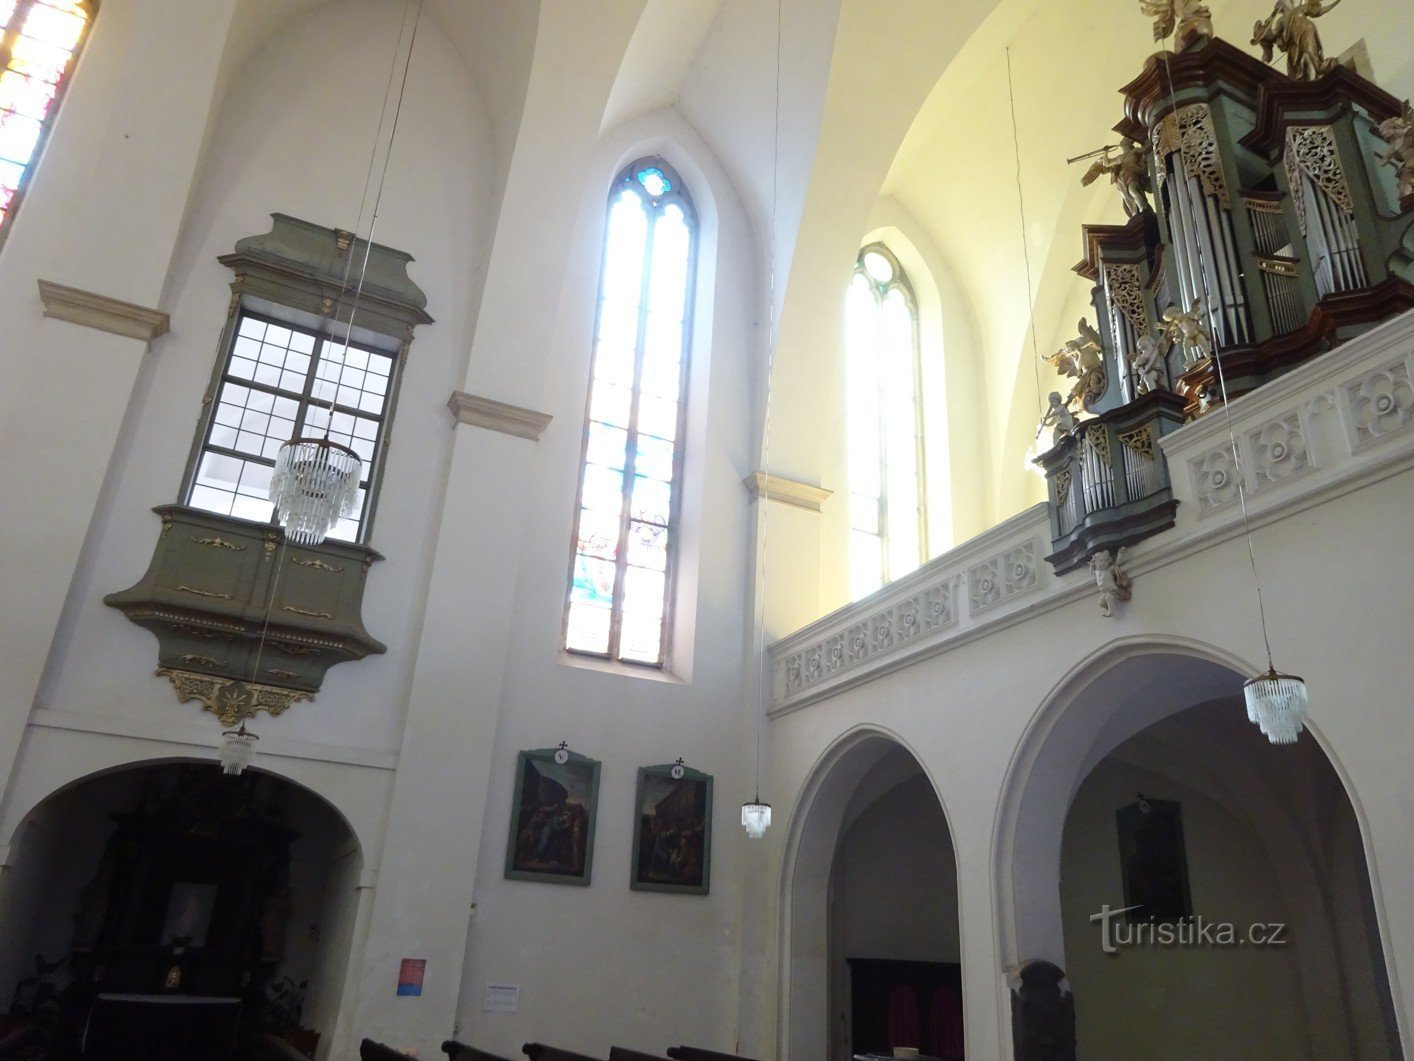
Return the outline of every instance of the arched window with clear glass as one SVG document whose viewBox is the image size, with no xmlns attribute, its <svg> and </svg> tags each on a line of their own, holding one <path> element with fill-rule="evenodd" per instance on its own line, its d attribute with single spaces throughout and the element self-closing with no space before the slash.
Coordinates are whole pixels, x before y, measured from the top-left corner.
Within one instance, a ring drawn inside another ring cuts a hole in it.
<svg viewBox="0 0 1414 1061">
<path fill-rule="evenodd" d="M 91 22 L 96 5 L 92 0 L 0 0 L 0 243 L 33 176 L 34 164 L 52 125 L 61 96 Z"/>
<path fill-rule="evenodd" d="M 564 627 L 565 649 L 624 663 L 663 666 L 668 653 L 681 478 L 686 376 L 697 225 L 691 201 L 677 174 L 661 159 L 647 157 L 625 168 L 614 182 L 609 197 L 570 580 Z"/>
<path fill-rule="evenodd" d="M 917 305 L 906 276 L 896 258 L 880 243 L 861 249 L 846 301 L 846 340 L 848 477 L 850 496 L 850 565 L 852 597 L 856 599 L 917 568 L 924 558 L 925 526 Z"/>
</svg>

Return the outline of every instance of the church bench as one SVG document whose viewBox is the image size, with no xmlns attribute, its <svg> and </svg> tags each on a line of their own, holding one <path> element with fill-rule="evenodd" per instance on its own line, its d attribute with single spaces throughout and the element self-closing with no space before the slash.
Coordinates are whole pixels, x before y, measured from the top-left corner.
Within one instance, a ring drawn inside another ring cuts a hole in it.
<svg viewBox="0 0 1414 1061">
<path fill-rule="evenodd" d="M 664 1061 L 663 1055 L 650 1054 L 618 1046 L 612 1046 L 609 1056 L 609 1061 Z"/>
<path fill-rule="evenodd" d="M 523 1053 L 533 1061 L 603 1061 L 601 1059 L 537 1043 L 527 1043 L 522 1046 Z"/>
<path fill-rule="evenodd" d="M 498 1055 L 494 1055 L 454 1040 L 446 1040 L 441 1045 L 441 1049 L 453 1061 L 510 1061 Z"/>
<path fill-rule="evenodd" d="M 365 1038 L 360 1042 L 359 1053 L 361 1061 L 406 1061 L 410 1056 L 381 1043 Z"/>
<path fill-rule="evenodd" d="M 753 1059 L 686 1046 L 678 1046 L 667 1049 L 667 1057 L 676 1061 L 755 1061 Z"/>
</svg>

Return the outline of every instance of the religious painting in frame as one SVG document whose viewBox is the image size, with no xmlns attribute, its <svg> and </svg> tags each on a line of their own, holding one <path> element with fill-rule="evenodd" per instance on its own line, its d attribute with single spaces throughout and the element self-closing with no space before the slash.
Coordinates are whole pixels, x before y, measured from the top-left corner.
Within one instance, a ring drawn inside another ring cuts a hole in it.
<svg viewBox="0 0 1414 1061">
<path fill-rule="evenodd" d="M 1185 843 L 1179 802 L 1141 797 L 1139 801 L 1116 811 L 1125 904 L 1128 923 L 1180 923 L 1192 916 Z"/>
<path fill-rule="evenodd" d="M 705 895 L 709 892 L 713 780 L 710 775 L 686 768 L 680 763 L 642 767 L 638 771 L 635 807 L 635 820 L 631 888 L 636 890 Z"/>
<path fill-rule="evenodd" d="M 522 750 L 518 755 L 505 866 L 505 878 L 577 885 L 590 884 L 600 763 L 563 748 L 555 749 Z"/>
</svg>

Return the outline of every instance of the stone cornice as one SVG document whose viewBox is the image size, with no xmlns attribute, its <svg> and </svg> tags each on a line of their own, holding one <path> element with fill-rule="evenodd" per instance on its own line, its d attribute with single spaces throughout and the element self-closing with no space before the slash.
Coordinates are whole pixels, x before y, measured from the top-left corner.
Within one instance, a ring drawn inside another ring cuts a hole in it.
<svg viewBox="0 0 1414 1061">
<path fill-rule="evenodd" d="M 552 420 L 551 415 L 460 391 L 453 391 L 447 406 L 459 424 L 467 424 L 537 442 Z"/>
<path fill-rule="evenodd" d="M 832 491 L 776 475 L 769 475 L 759 470 L 748 475 L 743 481 L 752 497 L 758 499 L 768 496 L 772 500 L 815 512 L 820 512 L 825 501 L 832 495 Z"/>
<path fill-rule="evenodd" d="M 118 335 L 150 342 L 169 331 L 170 317 L 164 312 L 39 278 L 38 285 L 44 316 Z"/>
</svg>

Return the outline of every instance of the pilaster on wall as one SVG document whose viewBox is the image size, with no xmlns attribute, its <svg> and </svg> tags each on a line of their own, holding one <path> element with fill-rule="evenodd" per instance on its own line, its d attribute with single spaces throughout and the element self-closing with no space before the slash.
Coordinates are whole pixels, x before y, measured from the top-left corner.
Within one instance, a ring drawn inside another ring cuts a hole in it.
<svg viewBox="0 0 1414 1061">
<path fill-rule="evenodd" d="M 45 319 L 37 281 L 48 280 L 111 305 L 127 303 L 140 318 L 160 319 L 158 308 L 213 108 L 216 78 L 236 0 L 132 0 L 105 6 L 95 24 L 27 197 L 0 251 L 0 319 L 4 319 L 7 385 L 0 407 L 0 447 L 7 457 L 0 468 L 0 560 L 13 579 L 0 613 L 8 633 L 0 650 L 0 792 L 7 785 L 13 763 L 147 346 L 146 337 L 68 319 Z M 102 180 L 103 196 L 93 195 L 93 181 Z"/>
<path fill-rule="evenodd" d="M 744 483 L 752 498 L 752 517 L 756 538 L 756 593 L 752 613 L 763 616 L 767 643 L 806 625 L 821 615 L 819 576 L 821 561 L 821 511 L 833 492 L 813 485 L 758 471 L 747 476 Z M 763 500 L 769 501 L 763 513 L 760 507 Z"/>
<path fill-rule="evenodd" d="M 522 528 L 528 513 L 534 442 L 525 424 L 547 425 L 550 417 L 497 402 L 488 403 L 498 417 L 486 417 L 487 400 L 459 393 L 449 402 L 458 426 L 399 761 L 414 766 L 397 772 L 354 1022 L 361 1032 L 385 1042 L 430 1050 L 454 1028 L 504 676 L 511 634 L 506 618 L 513 610 Z M 405 956 L 427 960 L 422 996 L 393 999 L 399 960 Z M 486 556 L 507 557 L 506 563 L 486 565 Z"/>
</svg>

